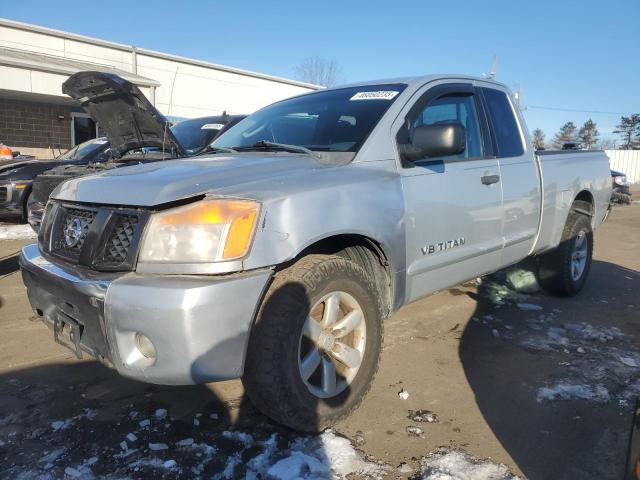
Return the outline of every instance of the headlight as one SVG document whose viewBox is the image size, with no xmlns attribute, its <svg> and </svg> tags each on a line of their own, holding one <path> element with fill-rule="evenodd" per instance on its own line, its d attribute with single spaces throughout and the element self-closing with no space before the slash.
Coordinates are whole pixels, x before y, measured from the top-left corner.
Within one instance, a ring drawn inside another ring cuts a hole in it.
<svg viewBox="0 0 640 480">
<path fill-rule="evenodd" d="M 259 211 L 259 204 L 251 201 L 235 200 L 205 200 L 181 207 L 153 214 L 146 228 L 139 257 L 140 262 L 160 263 L 206 263 L 231 260 L 243 257 L 248 251 L 254 233 Z"/>
<path fill-rule="evenodd" d="M 626 185 L 627 181 L 626 176 L 616 176 L 618 177 L 614 177 L 614 182 L 619 185 Z"/>
</svg>

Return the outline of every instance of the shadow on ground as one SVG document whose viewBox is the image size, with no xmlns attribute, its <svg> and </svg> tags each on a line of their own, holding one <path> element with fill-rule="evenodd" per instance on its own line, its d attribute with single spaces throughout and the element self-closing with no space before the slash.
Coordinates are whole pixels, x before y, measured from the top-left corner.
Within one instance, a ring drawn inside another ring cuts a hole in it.
<svg viewBox="0 0 640 480">
<path fill-rule="evenodd" d="M 459 353 L 466 376 L 485 420 L 503 446 L 528 479 L 622 479 L 633 404 L 640 391 L 638 372 L 640 364 L 640 324 L 638 314 L 639 273 L 611 263 L 594 261 L 590 277 L 583 291 L 575 298 L 553 298 L 540 293 L 533 296 L 514 296 L 509 302 L 495 298 L 495 283 L 483 282 L 476 295 L 477 309 L 462 336 Z M 578 452 L 569 456 L 566 451 Z"/>
</svg>

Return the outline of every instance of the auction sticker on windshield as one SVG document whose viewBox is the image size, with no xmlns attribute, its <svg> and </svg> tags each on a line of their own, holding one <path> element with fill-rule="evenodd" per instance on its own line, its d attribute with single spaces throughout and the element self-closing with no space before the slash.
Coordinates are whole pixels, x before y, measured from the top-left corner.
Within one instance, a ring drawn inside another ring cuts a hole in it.
<svg viewBox="0 0 640 480">
<path fill-rule="evenodd" d="M 397 96 L 399 92 L 397 91 L 371 91 L 367 92 L 359 92 L 352 96 L 349 100 L 390 100 Z"/>
<path fill-rule="evenodd" d="M 224 124 L 216 123 L 212 123 L 214 124 L 206 124 L 202 125 L 201 129 L 212 129 L 221 130 L 224 126 Z"/>
</svg>

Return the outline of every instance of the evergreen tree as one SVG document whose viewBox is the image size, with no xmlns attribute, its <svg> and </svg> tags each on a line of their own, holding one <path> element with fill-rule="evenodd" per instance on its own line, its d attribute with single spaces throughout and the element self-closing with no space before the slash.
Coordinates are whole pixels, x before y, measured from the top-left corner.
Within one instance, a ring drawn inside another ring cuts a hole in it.
<svg viewBox="0 0 640 480">
<path fill-rule="evenodd" d="M 627 149 L 640 148 L 640 114 L 633 114 L 629 116 L 622 116 L 620 121 L 613 133 L 620 134 L 623 140 L 623 142 L 620 148 L 623 149 Z"/>
<path fill-rule="evenodd" d="M 565 123 L 555 135 L 553 141 L 553 147 L 557 149 L 561 149 L 565 143 L 572 142 L 577 142 L 577 137 L 576 132 L 577 128 L 572 121 Z"/>
<path fill-rule="evenodd" d="M 578 133 L 578 137 L 584 148 L 589 149 L 594 147 L 597 143 L 599 139 L 600 134 L 597 128 L 597 124 L 590 119 L 588 119 L 583 125 L 580 129 Z"/>
<path fill-rule="evenodd" d="M 545 141 L 545 135 L 543 131 L 538 128 L 532 131 L 532 142 L 535 150 L 543 150 L 546 148 Z"/>
</svg>

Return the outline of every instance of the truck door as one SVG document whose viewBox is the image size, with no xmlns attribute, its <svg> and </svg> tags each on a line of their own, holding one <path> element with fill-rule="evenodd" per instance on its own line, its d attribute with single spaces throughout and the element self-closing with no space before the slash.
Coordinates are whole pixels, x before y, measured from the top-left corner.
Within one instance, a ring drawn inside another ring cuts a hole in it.
<svg viewBox="0 0 640 480">
<path fill-rule="evenodd" d="M 539 174 L 534 152 L 527 146 L 523 132 L 526 131 L 523 120 L 519 118 L 518 113 L 507 93 L 495 85 L 479 88 L 482 94 L 485 108 L 494 140 L 495 148 L 499 163 L 503 198 L 504 212 L 502 231 L 504 246 L 502 253 L 501 266 L 511 265 L 529 255 L 533 247 L 540 219 L 540 189 Z"/>
<path fill-rule="evenodd" d="M 502 245 L 501 228 L 503 212 L 498 161 L 494 157 L 492 144 L 482 103 L 472 83 L 442 83 L 425 89 L 414 103 L 406 106 L 398 122 L 402 122 L 396 137 L 398 143 L 411 143 L 411 131 L 421 125 L 459 123 L 464 127 L 466 140 L 465 152 L 457 155 L 409 161 L 401 158 L 401 172 L 406 212 L 407 275 L 407 300 L 410 301 L 440 289 L 448 287 L 493 270 L 500 259 Z"/>
</svg>

